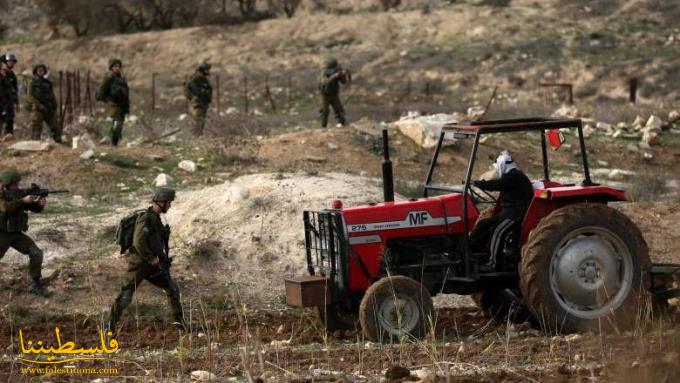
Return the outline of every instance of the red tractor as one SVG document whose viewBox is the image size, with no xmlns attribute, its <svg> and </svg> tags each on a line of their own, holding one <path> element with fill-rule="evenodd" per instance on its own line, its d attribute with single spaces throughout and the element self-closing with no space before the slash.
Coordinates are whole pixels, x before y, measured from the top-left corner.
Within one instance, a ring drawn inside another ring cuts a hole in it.
<svg viewBox="0 0 680 383">
<path fill-rule="evenodd" d="M 568 332 L 604 328 L 630 327 L 644 310 L 680 294 L 677 282 L 680 272 L 680 265 L 652 265 L 645 240 L 637 226 L 621 212 L 608 206 L 609 202 L 627 200 L 623 191 L 594 183 L 590 176 L 581 119 L 528 118 L 444 125 L 427 174 L 423 198 L 394 202 L 391 165 L 389 159 L 386 130 L 384 136 L 386 158 L 383 164 L 385 202 L 345 208 L 336 200 L 332 209 L 304 212 L 306 251 L 309 275 L 286 280 L 287 304 L 305 307 L 318 306 L 322 319 L 329 330 L 355 328 L 357 319 L 366 338 L 373 341 L 388 342 L 406 337 L 421 338 L 435 325 L 432 296 L 440 293 L 471 295 L 489 318 L 518 321 L 532 320 L 548 332 Z M 480 265 L 486 260 L 471 250 L 470 235 L 480 215 L 478 206 L 485 204 L 492 206 L 480 214 L 491 214 L 499 209 L 500 203 L 495 196 L 473 186 L 472 180 L 478 149 L 485 135 L 523 131 L 541 140 L 543 180 L 535 185 L 534 195 L 515 241 L 505 240 L 502 256 L 516 260 L 516 266 L 506 271 L 480 271 Z M 547 144 L 563 129 L 577 130 L 583 174 L 582 184 L 561 184 L 550 179 Z M 433 178 L 441 152 L 447 140 L 474 139 L 464 182 L 459 186 L 434 183 Z"/>
</svg>

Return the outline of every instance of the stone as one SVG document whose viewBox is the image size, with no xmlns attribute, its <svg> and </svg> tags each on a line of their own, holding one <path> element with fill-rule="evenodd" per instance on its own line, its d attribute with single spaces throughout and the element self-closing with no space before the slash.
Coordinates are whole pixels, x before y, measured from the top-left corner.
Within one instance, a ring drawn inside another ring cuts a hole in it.
<svg viewBox="0 0 680 383">
<path fill-rule="evenodd" d="M 644 132 L 654 132 L 659 133 L 662 131 L 663 121 L 658 117 L 654 115 L 652 115 L 647 121 L 643 129 Z"/>
<path fill-rule="evenodd" d="M 132 124 L 134 124 L 138 122 L 139 118 L 138 116 L 134 115 L 127 115 L 126 118 L 126 122 Z"/>
<path fill-rule="evenodd" d="M 566 104 L 559 107 L 552 115 L 554 117 L 577 118 L 578 116 L 579 118 L 580 112 L 575 106 L 571 105 L 566 105 Z"/>
<path fill-rule="evenodd" d="M 21 141 L 17 142 L 9 147 L 11 149 L 17 151 L 42 152 L 49 151 L 51 147 L 50 143 L 37 140 L 31 141 Z"/>
<path fill-rule="evenodd" d="M 658 136 L 658 132 L 645 130 L 644 129 L 641 143 L 647 144 L 648 145 L 652 145 L 656 143 L 657 143 Z"/>
<path fill-rule="evenodd" d="M 669 111 L 668 120 L 669 124 L 671 124 L 677 122 L 679 119 L 680 121 L 680 110 L 674 110 L 670 112 Z"/>
<path fill-rule="evenodd" d="M 610 131 L 612 130 L 612 125 L 608 123 L 604 122 L 597 122 L 596 125 L 597 130 Z"/>
<path fill-rule="evenodd" d="M 337 150 L 339 147 L 338 145 L 332 142 L 329 142 L 327 145 L 330 150 L 333 151 Z"/>
<path fill-rule="evenodd" d="M 472 106 L 467 109 L 467 118 L 471 120 L 475 120 L 484 115 L 485 110 L 483 107 L 479 106 Z"/>
<path fill-rule="evenodd" d="M 168 186 L 173 182 L 173 178 L 170 176 L 164 173 L 160 173 L 154 180 L 154 186 L 159 187 L 164 187 Z"/>
<path fill-rule="evenodd" d="M 623 130 L 619 129 L 617 129 L 612 135 L 613 138 L 618 138 L 622 136 L 623 132 Z"/>
<path fill-rule="evenodd" d="M 190 377 L 192 382 L 215 382 L 217 381 L 217 377 L 215 374 L 208 371 L 198 370 L 191 372 Z"/>
<path fill-rule="evenodd" d="M 80 155 L 80 159 L 87 160 L 91 159 L 95 154 L 94 150 L 92 149 L 88 149 Z"/>
<path fill-rule="evenodd" d="M 643 155 L 643 159 L 647 161 L 651 161 L 653 158 L 653 154 L 648 152 L 644 152 Z"/>
<path fill-rule="evenodd" d="M 225 112 L 225 113 L 230 115 L 231 114 L 235 114 L 239 113 L 239 110 L 236 108 L 232 106 L 233 107 L 228 107 Z"/>
<path fill-rule="evenodd" d="M 197 168 L 197 167 L 196 163 L 190 160 L 182 160 L 178 165 L 179 168 L 186 171 L 191 173 L 196 172 Z"/>
<path fill-rule="evenodd" d="M 645 122 L 645 120 L 639 115 L 638 114 L 632 124 L 634 127 L 637 126 L 641 127 L 644 126 Z"/>
<path fill-rule="evenodd" d="M 181 114 L 180 114 L 178 118 L 178 121 L 183 121 L 189 116 L 185 113 Z"/>
<path fill-rule="evenodd" d="M 584 337 L 580 334 L 571 334 L 566 336 L 565 335 L 565 340 L 570 343 L 581 339 Z"/>
<path fill-rule="evenodd" d="M 394 124 L 401 133 L 414 141 L 417 145 L 427 149 L 435 148 L 441 132 L 442 126 L 448 123 L 453 123 L 458 122 L 451 115 L 445 114 L 437 114 L 435 115 L 412 117 L 407 116 L 396 122 Z"/>
<path fill-rule="evenodd" d="M 87 132 L 79 136 L 73 137 L 72 142 L 72 149 L 82 149 L 87 150 L 93 149 L 97 146 L 94 141 Z"/>
</svg>

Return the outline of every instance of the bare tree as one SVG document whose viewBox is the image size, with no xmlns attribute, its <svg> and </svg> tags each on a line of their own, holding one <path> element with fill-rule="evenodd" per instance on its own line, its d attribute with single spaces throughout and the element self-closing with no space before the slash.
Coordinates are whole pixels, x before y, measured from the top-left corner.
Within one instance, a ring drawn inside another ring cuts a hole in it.
<svg viewBox="0 0 680 383">
<path fill-rule="evenodd" d="M 401 0 L 379 0 L 380 4 L 382 7 L 384 11 L 389 11 L 390 9 L 398 7 L 401 3 Z"/>
<path fill-rule="evenodd" d="M 256 0 L 235 0 L 237 1 L 239 6 L 239 10 L 243 17 L 248 18 L 254 15 L 254 14 L 256 10 Z"/>
<path fill-rule="evenodd" d="M 282 12 L 289 18 L 293 17 L 297 9 L 301 3 L 301 0 L 269 0 L 268 2 L 269 8 L 278 13 Z"/>
</svg>

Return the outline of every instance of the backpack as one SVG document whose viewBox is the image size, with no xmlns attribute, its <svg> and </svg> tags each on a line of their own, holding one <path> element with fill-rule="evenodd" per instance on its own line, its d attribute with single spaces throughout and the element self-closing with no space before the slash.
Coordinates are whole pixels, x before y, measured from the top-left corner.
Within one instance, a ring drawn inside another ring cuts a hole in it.
<svg viewBox="0 0 680 383">
<path fill-rule="evenodd" d="M 140 215 L 146 212 L 146 210 L 137 210 L 132 213 L 128 215 L 121 219 L 117 227 L 115 235 L 115 243 L 120 246 L 120 255 L 132 248 L 133 244 L 134 234 L 136 222 Z"/>
</svg>

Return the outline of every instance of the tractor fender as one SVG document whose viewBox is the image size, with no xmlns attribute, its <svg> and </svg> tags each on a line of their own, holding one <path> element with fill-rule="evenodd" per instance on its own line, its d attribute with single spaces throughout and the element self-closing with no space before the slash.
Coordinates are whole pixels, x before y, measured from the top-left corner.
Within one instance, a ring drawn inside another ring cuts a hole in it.
<svg viewBox="0 0 680 383">
<path fill-rule="evenodd" d="M 544 189 L 537 189 L 527 212 L 522 225 L 521 240 L 523 246 L 526 242 L 530 233 L 539 223 L 541 220 L 555 210 L 571 204 L 588 202 L 591 203 L 600 203 L 607 204 L 608 202 L 623 201 L 627 200 L 624 192 L 613 188 L 596 185 L 597 186 L 567 186 Z"/>
</svg>

